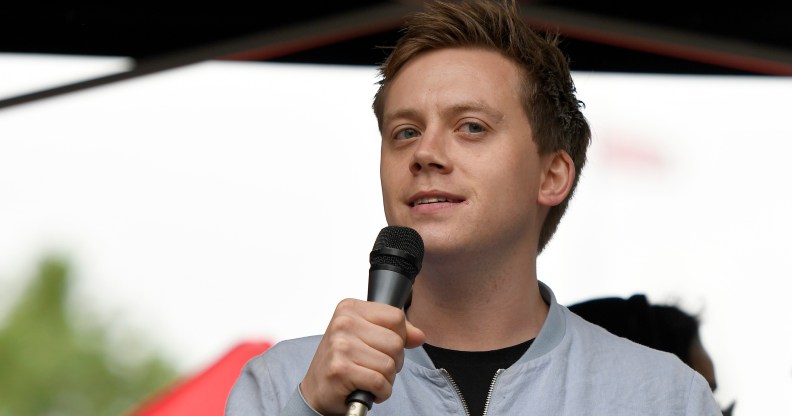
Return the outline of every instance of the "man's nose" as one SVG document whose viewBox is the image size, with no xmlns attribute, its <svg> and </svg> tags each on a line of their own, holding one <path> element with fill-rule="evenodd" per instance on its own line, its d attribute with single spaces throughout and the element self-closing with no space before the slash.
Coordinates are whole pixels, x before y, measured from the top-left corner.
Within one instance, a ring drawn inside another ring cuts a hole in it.
<svg viewBox="0 0 792 416">
<path fill-rule="evenodd" d="M 427 130 L 419 139 L 413 155 L 413 159 L 410 170 L 414 174 L 433 172 L 442 173 L 446 174 L 451 172 L 453 168 L 448 152 L 449 143 L 447 138 L 440 133 Z"/>
</svg>

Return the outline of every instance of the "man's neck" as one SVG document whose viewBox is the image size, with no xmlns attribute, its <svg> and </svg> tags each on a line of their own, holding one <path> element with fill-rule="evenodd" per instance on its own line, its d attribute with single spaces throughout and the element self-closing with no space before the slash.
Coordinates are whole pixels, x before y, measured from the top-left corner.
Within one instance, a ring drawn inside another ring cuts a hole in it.
<svg viewBox="0 0 792 416">
<path fill-rule="evenodd" d="M 486 351 L 512 346 L 536 337 L 547 315 L 548 307 L 540 295 L 536 276 L 535 257 L 528 256 L 509 263 L 498 262 L 499 266 L 483 265 L 480 261 L 475 264 L 465 264 L 461 261 L 448 261 L 436 262 L 445 266 L 440 267 L 430 264 L 425 266 L 414 285 L 412 302 L 408 311 L 408 320 L 427 334 L 427 342 L 438 347 L 467 351 Z"/>
</svg>

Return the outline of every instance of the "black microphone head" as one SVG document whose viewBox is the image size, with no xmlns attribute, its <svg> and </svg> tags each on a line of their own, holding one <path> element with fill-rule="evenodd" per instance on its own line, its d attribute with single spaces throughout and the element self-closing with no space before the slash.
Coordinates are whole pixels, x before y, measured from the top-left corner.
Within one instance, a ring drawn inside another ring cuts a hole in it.
<svg viewBox="0 0 792 416">
<path fill-rule="evenodd" d="M 403 226 L 387 226 L 381 230 L 376 240 L 370 256 L 370 263 L 372 267 L 383 265 L 387 265 L 394 266 L 398 268 L 412 279 L 417 275 L 421 268 L 424 251 L 424 244 L 422 239 L 418 232 L 411 228 Z"/>
</svg>

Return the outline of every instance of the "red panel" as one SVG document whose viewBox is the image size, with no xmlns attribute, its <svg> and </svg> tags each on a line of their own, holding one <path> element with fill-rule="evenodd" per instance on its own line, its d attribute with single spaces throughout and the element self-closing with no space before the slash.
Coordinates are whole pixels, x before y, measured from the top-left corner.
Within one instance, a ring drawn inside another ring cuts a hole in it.
<svg viewBox="0 0 792 416">
<path fill-rule="evenodd" d="M 245 342 L 234 347 L 228 353 L 202 372 L 181 382 L 145 403 L 138 409 L 130 413 L 129 416 L 182 416 L 186 415 L 195 416 L 223 416 L 225 404 L 228 395 L 241 370 L 246 362 L 253 357 L 265 351 L 272 345 L 268 342 Z"/>
</svg>

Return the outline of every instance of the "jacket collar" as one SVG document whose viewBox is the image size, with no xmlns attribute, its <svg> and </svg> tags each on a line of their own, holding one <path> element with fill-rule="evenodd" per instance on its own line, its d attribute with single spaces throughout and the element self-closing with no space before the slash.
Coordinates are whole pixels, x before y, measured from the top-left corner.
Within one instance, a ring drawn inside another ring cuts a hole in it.
<svg viewBox="0 0 792 416">
<path fill-rule="evenodd" d="M 546 354 L 552 350 L 560 343 L 564 336 L 566 331 L 566 324 L 561 306 L 557 303 L 554 294 L 550 288 L 542 282 L 538 281 L 540 293 L 544 301 L 549 305 L 549 309 L 547 317 L 541 328 L 539 333 L 527 352 L 518 361 L 518 363 L 523 363 L 537 358 Z M 430 358 L 422 347 L 418 347 L 405 350 L 405 357 L 409 360 L 424 367 L 435 368 Z"/>
</svg>

